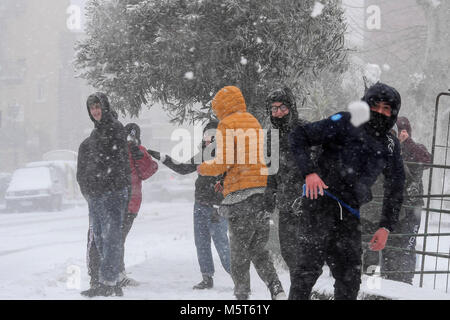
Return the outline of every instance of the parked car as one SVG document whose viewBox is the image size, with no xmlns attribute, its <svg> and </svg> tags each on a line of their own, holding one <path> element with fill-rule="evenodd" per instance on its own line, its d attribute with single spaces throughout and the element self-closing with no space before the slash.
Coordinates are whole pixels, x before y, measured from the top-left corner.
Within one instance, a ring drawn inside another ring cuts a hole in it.
<svg viewBox="0 0 450 320">
<path fill-rule="evenodd" d="M 25 165 L 25 167 L 41 167 L 43 166 L 52 167 L 60 180 L 63 186 L 64 193 L 63 196 L 63 203 L 66 204 L 76 202 L 82 199 L 82 197 L 77 180 L 76 179 L 77 162 L 72 160 L 49 160 L 45 161 L 31 162 Z"/>
<path fill-rule="evenodd" d="M 52 166 L 41 166 L 37 167 L 26 167 L 15 170 L 13 174 L 5 195 L 6 211 L 21 211 L 26 208 L 39 208 L 44 210 L 57 211 L 62 210 L 62 201 L 64 189 L 63 185 L 63 181 L 60 174 L 56 168 Z"/>
<path fill-rule="evenodd" d="M 161 164 L 159 164 L 159 169 L 154 175 L 147 180 L 143 182 L 143 201 L 148 202 L 158 201 L 163 202 L 169 202 L 176 201 L 179 199 L 190 200 L 194 201 L 195 180 L 197 176 L 197 173 L 193 173 L 188 175 L 182 175 L 178 174 Z"/>
<path fill-rule="evenodd" d="M 12 176 L 12 174 L 7 172 L 0 172 L 0 202 L 2 202 L 3 204 L 5 194 Z"/>
</svg>

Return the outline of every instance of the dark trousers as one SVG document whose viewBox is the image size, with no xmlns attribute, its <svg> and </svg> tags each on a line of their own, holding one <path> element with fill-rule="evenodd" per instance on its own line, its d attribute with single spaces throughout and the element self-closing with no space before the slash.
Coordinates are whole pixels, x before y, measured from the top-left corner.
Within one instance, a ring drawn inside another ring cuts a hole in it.
<svg viewBox="0 0 450 320">
<path fill-rule="evenodd" d="M 256 194 L 239 203 L 228 206 L 228 217 L 230 238 L 231 258 L 231 275 L 235 286 L 234 291 L 234 295 L 246 294 L 250 294 L 250 263 L 252 262 L 259 276 L 268 287 L 272 295 L 277 294 L 282 287 L 277 274 L 271 257 L 266 247 L 269 238 L 270 222 L 270 215 L 265 212 L 263 205 L 263 195 Z"/>
<path fill-rule="evenodd" d="M 281 256 L 290 270 L 295 268 L 297 261 L 297 250 L 299 234 L 299 215 L 294 214 L 291 209 L 280 209 L 279 213 L 278 230 Z"/>
<path fill-rule="evenodd" d="M 90 227 L 88 231 L 87 254 L 87 261 L 88 273 L 91 279 L 90 281 L 91 285 L 96 285 L 99 281 L 99 274 L 100 258 L 95 241 L 93 233 Z M 131 213 L 126 213 L 123 218 L 123 221 L 121 229 L 121 233 L 122 237 L 120 258 L 119 267 L 119 272 L 123 272 L 125 269 L 124 259 L 125 243 L 126 238 L 132 226 L 137 214 Z"/>
<path fill-rule="evenodd" d="M 389 249 L 384 249 L 382 252 L 382 260 L 381 271 L 403 271 L 406 273 L 388 273 L 383 276 L 387 279 L 404 282 L 409 284 L 413 283 L 414 273 L 407 273 L 407 271 L 415 271 L 416 263 L 416 253 L 405 251 L 400 251 Z M 421 218 L 421 207 L 403 207 L 402 210 L 405 210 L 406 217 L 398 222 L 395 233 L 399 233 L 408 234 L 408 233 L 417 234 L 420 226 Z M 406 237 L 389 237 L 386 246 L 401 248 L 409 250 L 415 250 L 417 236 L 408 236 Z"/>
<path fill-rule="evenodd" d="M 361 232 L 359 220 L 344 208 L 340 207 L 338 202 L 326 196 L 319 196 L 319 199 L 312 200 L 305 198 L 302 205 L 299 227 L 299 238 L 297 250 L 298 259 L 296 267 L 291 269 L 291 286 L 289 294 L 289 300 L 304 300 L 309 299 L 313 287 L 322 272 L 322 267 L 326 261 L 335 280 L 334 289 L 334 296 L 335 300 L 347 299 L 352 300 L 356 299 L 359 291 L 361 280 Z"/>
</svg>

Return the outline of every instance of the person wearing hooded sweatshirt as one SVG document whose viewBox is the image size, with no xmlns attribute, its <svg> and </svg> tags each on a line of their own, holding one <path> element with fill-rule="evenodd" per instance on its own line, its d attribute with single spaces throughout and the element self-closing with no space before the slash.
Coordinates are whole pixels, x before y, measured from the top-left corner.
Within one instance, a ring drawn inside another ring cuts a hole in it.
<svg viewBox="0 0 450 320">
<path fill-rule="evenodd" d="M 420 226 L 421 218 L 421 212 L 424 202 L 421 196 L 424 192 L 423 183 L 423 173 L 425 169 L 424 164 L 429 164 L 432 162 L 431 155 L 428 151 L 425 146 L 416 142 L 412 138 L 412 130 L 408 118 L 404 117 L 399 117 L 397 121 L 398 133 L 398 138 L 400 142 L 403 160 L 407 162 L 414 162 L 418 164 L 405 164 L 406 181 L 404 191 L 404 202 L 400 212 L 397 233 L 412 234 L 417 234 Z M 382 260 L 381 271 L 404 271 L 404 273 L 386 273 L 384 277 L 388 279 L 412 284 L 414 276 L 414 274 L 407 271 L 415 271 L 416 261 L 416 253 L 408 251 L 396 251 L 388 249 L 384 249 L 382 253 Z M 403 248 L 409 250 L 415 250 L 416 242 L 416 236 L 390 238 L 387 245 L 394 247 Z"/>
<path fill-rule="evenodd" d="M 255 117 L 246 111 L 246 104 L 240 89 L 234 86 L 226 86 L 218 91 L 212 101 L 212 108 L 219 121 L 216 136 L 217 145 L 215 158 L 204 162 L 198 166 L 197 171 L 201 176 L 214 176 L 225 174 L 223 190 L 224 199 L 219 209 L 220 214 L 228 219 L 230 237 L 231 259 L 231 274 L 234 284 L 234 294 L 238 300 L 248 299 L 250 292 L 250 263 L 252 262 L 259 275 L 269 289 L 272 299 L 282 299 L 285 294 L 273 264 L 272 259 L 266 247 L 269 238 L 270 220 L 270 214 L 264 208 L 264 193 L 267 182 L 267 168 L 259 153 L 261 148 L 260 144 L 262 131 L 261 125 Z"/>
<path fill-rule="evenodd" d="M 123 125 L 112 115 L 109 102 L 105 94 L 98 92 L 89 96 L 87 100 L 87 112 L 94 125 L 94 129 L 89 137 L 83 141 L 79 148 L 77 167 L 77 179 L 80 189 L 88 204 L 89 210 L 89 224 L 91 237 L 98 251 L 100 260 L 98 268 L 98 283 L 91 283 L 91 288 L 80 293 L 88 297 L 99 296 L 124 295 L 118 283 L 119 279 L 122 245 L 121 229 L 122 225 L 122 220 L 128 204 L 128 196 L 131 185 L 131 176 L 126 135 Z"/>
<path fill-rule="evenodd" d="M 266 210 L 272 212 L 276 206 L 279 210 L 279 219 L 278 230 L 281 254 L 289 269 L 295 267 L 295 260 L 297 256 L 296 250 L 298 235 L 298 225 L 299 217 L 298 213 L 293 206 L 304 183 L 304 179 L 296 167 L 295 160 L 290 148 L 288 140 L 288 136 L 292 129 L 299 125 L 303 125 L 307 123 L 305 120 L 299 118 L 296 106 L 295 98 L 292 92 L 288 87 L 285 87 L 271 91 L 266 98 L 267 112 L 269 114 L 272 125 L 271 129 L 268 133 L 268 153 L 270 153 L 271 138 L 273 129 L 278 130 L 279 138 L 279 167 L 276 173 L 268 176 L 267 186 L 265 192 L 265 204 Z"/>
<path fill-rule="evenodd" d="M 122 224 L 122 249 L 120 269 L 119 282 L 120 287 L 140 285 L 137 281 L 127 276 L 125 270 L 124 257 L 126 237 L 130 231 L 134 221 L 139 211 L 142 200 L 142 181 L 146 180 L 152 176 L 158 169 L 158 165 L 151 157 L 145 148 L 141 145 L 140 134 L 140 129 L 138 125 L 134 123 L 130 123 L 125 126 L 125 130 L 127 134 L 128 148 L 129 157 L 131 172 L 131 189 L 129 195 L 129 200 L 127 209 L 124 213 Z M 100 257 L 92 235 L 91 234 L 91 229 L 88 230 L 88 273 L 91 278 L 90 282 L 93 287 L 98 286 L 99 278 L 99 271 Z M 117 120 L 118 116 L 115 111 L 110 111 Z"/>
<path fill-rule="evenodd" d="M 304 193 L 300 218 L 300 234 L 297 265 L 294 270 L 290 270 L 292 279 L 290 299 L 309 299 L 313 286 L 322 272 L 323 264 L 327 263 L 335 280 L 334 299 L 357 299 L 361 281 L 361 259 L 362 251 L 359 209 L 361 205 L 370 201 L 372 197 L 370 188 L 381 172 L 384 176 L 384 194 L 382 215 L 378 229 L 370 242 L 371 249 L 377 251 L 384 248 L 389 234 L 395 227 L 403 200 L 403 190 L 405 178 L 399 140 L 389 132 L 395 123 L 400 109 L 401 101 L 399 93 L 393 88 L 385 84 L 378 82 L 368 89 L 362 99 L 370 106 L 370 121 L 356 127 L 351 123 L 351 114 L 347 112 L 339 112 L 328 118 L 298 127 L 290 133 L 290 144 L 296 160 L 297 166 L 305 180 Z M 322 149 L 316 165 L 310 159 L 310 148 L 315 145 L 321 145 Z"/>
<path fill-rule="evenodd" d="M 204 176 L 198 175 L 195 184 L 195 198 L 193 220 L 194 218 L 194 237 L 198 261 L 202 275 L 202 281 L 195 285 L 192 289 L 209 289 L 213 287 L 213 277 L 215 272 L 211 246 L 211 238 L 213 241 L 223 267 L 227 273 L 230 273 L 230 250 L 229 241 L 227 233 L 228 229 L 228 225 L 226 219 L 218 215 L 217 209 L 223 199 L 222 193 L 220 192 L 221 186 L 222 175 L 216 176 Z M 149 150 L 149 153 L 159 160 L 165 165 L 177 173 L 184 175 L 196 172 L 198 164 L 196 161 L 199 157 L 198 153 L 185 163 L 177 163 L 169 155 L 161 155 L 159 151 Z M 214 142 L 215 132 L 219 122 L 212 120 L 205 127 L 203 131 L 203 137 L 201 150 L 201 154 L 205 160 L 209 160 L 214 154 L 215 140 Z M 213 151 L 208 154 L 208 149 Z"/>
</svg>

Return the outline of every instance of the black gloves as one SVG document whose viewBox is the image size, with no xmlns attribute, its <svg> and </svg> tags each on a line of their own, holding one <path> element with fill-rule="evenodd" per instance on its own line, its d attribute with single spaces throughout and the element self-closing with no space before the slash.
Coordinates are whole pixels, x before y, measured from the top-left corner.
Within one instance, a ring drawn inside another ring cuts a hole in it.
<svg viewBox="0 0 450 320">
<path fill-rule="evenodd" d="M 143 158 L 144 156 L 144 154 L 139 148 L 136 144 L 132 143 L 131 145 L 130 143 L 130 149 L 131 155 L 134 160 L 139 160 Z"/>
<path fill-rule="evenodd" d="M 158 160 L 160 160 L 160 152 L 155 151 L 150 149 L 147 150 L 150 155 L 154 158 Z"/>
</svg>

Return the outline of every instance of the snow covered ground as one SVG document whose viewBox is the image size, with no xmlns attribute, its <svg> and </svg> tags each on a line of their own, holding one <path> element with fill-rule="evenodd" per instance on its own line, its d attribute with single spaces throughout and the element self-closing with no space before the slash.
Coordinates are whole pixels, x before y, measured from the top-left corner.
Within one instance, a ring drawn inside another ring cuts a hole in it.
<svg viewBox="0 0 450 320">
<path fill-rule="evenodd" d="M 86 240 L 88 225 L 87 206 L 82 205 L 77 207 L 68 208 L 60 212 L 43 212 L 9 213 L 0 210 L 0 299 L 84 299 L 78 292 L 87 288 L 89 283 L 85 264 Z M 221 299 L 233 299 L 233 283 L 228 274 L 222 269 L 217 254 L 213 248 L 216 270 L 214 289 L 204 291 L 192 290 L 192 286 L 199 281 L 201 277 L 197 261 L 193 235 L 192 202 L 177 200 L 177 202 L 162 202 L 144 203 L 127 240 L 125 261 L 129 275 L 142 283 L 139 287 L 125 288 L 123 297 L 107 298 L 114 299 L 198 300 Z M 450 294 L 446 294 L 444 289 L 417 288 L 390 281 L 363 277 L 361 293 L 388 296 L 395 299 L 450 299 Z M 252 299 L 270 300 L 270 294 L 252 266 L 251 273 Z M 325 270 L 315 287 L 318 292 L 332 293 L 333 280 L 329 277 L 329 272 Z M 286 270 L 278 267 L 280 278 L 286 290 L 289 290 L 289 276 Z"/>
</svg>

